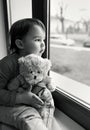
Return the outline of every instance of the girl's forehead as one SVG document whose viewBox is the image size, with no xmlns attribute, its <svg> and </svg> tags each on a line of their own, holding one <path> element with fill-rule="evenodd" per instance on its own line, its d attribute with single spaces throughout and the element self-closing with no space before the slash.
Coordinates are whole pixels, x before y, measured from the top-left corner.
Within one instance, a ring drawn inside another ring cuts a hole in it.
<svg viewBox="0 0 90 130">
<path fill-rule="evenodd" d="M 35 35 L 39 36 L 38 35 L 42 36 L 40 35 L 45 35 L 45 31 L 42 27 L 38 25 L 34 25 L 31 29 L 30 28 L 28 34 L 33 35 L 37 36 Z"/>
</svg>

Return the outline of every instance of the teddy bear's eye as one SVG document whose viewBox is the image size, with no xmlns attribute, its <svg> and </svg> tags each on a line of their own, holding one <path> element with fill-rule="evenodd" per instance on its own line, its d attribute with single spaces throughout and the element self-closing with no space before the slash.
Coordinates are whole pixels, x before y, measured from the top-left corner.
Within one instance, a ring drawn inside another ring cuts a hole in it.
<svg viewBox="0 0 90 130">
<path fill-rule="evenodd" d="M 40 71 L 37 71 L 37 73 L 40 73 Z"/>
<path fill-rule="evenodd" d="M 30 73 L 33 73 L 33 71 L 30 71 Z"/>
</svg>

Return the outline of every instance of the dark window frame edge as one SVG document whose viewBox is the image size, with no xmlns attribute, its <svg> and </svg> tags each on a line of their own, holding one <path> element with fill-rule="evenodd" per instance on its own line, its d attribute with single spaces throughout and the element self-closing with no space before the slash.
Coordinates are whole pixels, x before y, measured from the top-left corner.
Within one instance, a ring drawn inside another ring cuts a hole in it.
<svg viewBox="0 0 90 130">
<path fill-rule="evenodd" d="M 50 58 L 50 52 L 49 54 L 50 50 L 50 0 L 32 0 L 32 18 L 36 18 L 41 20 L 44 24 L 46 28 L 46 35 L 45 44 L 46 48 L 44 53 L 43 56 L 44 57 Z"/>
<path fill-rule="evenodd" d="M 56 107 L 67 115 L 72 119 L 82 126 L 83 127 L 88 130 L 90 129 L 90 110 L 88 109 L 86 109 L 86 107 L 82 105 L 78 102 L 69 96 L 68 96 L 62 92 L 58 89 L 57 88 L 55 92 L 53 92 L 54 102 L 55 100 L 55 105 Z"/>
</svg>

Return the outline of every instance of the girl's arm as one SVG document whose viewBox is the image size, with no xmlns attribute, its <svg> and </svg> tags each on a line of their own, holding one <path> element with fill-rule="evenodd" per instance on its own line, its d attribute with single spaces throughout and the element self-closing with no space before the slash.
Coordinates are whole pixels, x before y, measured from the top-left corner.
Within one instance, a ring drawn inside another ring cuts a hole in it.
<svg viewBox="0 0 90 130">
<path fill-rule="evenodd" d="M 20 93 L 22 94 L 17 93 L 16 100 L 16 102 L 14 103 L 18 104 L 22 104 L 29 105 L 35 108 L 39 108 L 43 106 L 44 104 L 44 102 L 37 96 L 31 92 L 29 91 L 24 92 L 26 93 Z"/>
<path fill-rule="evenodd" d="M 11 79 L 12 73 L 11 74 L 11 69 L 7 63 L 3 60 L 1 60 L 0 63 L 0 105 L 9 106 L 13 106 L 15 104 L 16 94 L 17 93 L 8 91 L 7 86 L 9 79 Z"/>
<path fill-rule="evenodd" d="M 37 96 L 34 94 L 30 92 L 21 93 L 21 94 L 15 92 L 11 92 L 7 90 L 3 89 L 1 89 L 0 92 L 0 105 L 7 106 L 15 106 L 15 104 L 23 104 L 32 106 L 36 108 L 39 108 L 44 105 L 43 101 Z"/>
<path fill-rule="evenodd" d="M 37 96 L 31 92 L 28 92 L 28 91 L 24 93 L 19 94 L 21 93 L 17 93 L 14 91 L 8 91 L 7 89 L 1 88 L 0 89 L 0 105 L 9 106 L 14 106 L 16 104 L 24 104 L 32 106 L 36 108 L 38 108 L 42 106 L 43 105 L 44 105 L 43 101 Z"/>
<path fill-rule="evenodd" d="M 16 93 L 15 92 L 11 92 L 7 90 L 3 89 L 0 89 L 0 105 L 9 106 L 14 106 L 15 104 L 16 97 Z"/>
</svg>

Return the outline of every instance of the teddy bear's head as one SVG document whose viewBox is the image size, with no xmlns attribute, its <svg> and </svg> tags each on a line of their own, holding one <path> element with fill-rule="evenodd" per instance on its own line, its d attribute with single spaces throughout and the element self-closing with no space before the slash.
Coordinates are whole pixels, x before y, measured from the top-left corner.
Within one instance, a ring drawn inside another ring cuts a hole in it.
<svg viewBox="0 0 90 130">
<path fill-rule="evenodd" d="M 18 61 L 20 69 L 20 73 L 23 77 L 24 75 L 25 80 L 30 84 L 32 85 L 36 84 L 44 79 L 47 75 L 51 67 L 51 63 L 50 60 L 46 59 L 48 58 L 43 58 L 34 54 L 29 54 L 31 55 L 28 55 L 24 57 L 19 58 Z"/>
</svg>

